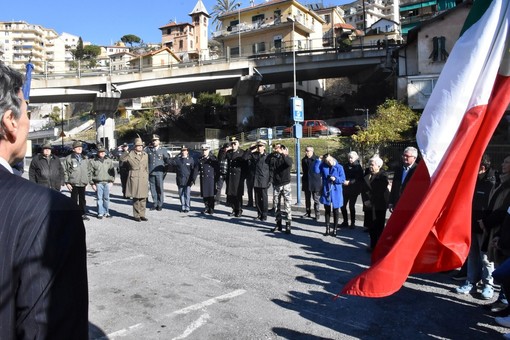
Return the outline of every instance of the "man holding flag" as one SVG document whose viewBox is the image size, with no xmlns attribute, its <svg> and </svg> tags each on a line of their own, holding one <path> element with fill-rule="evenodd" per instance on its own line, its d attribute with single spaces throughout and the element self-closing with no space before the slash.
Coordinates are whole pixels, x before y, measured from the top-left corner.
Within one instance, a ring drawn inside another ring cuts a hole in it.
<svg viewBox="0 0 510 340">
<path fill-rule="evenodd" d="M 423 158 L 392 215 L 372 255 L 372 266 L 345 286 L 341 293 L 371 297 L 382 297 L 390 295 L 399 290 L 409 275 L 413 273 L 429 273 L 450 270 L 460 267 L 465 260 L 470 246 L 470 208 L 480 160 L 493 133 L 510 102 L 510 70 L 509 37 L 510 0 L 494 0 L 490 1 L 475 1 L 459 38 L 451 53 L 432 93 L 418 125 L 417 142 Z"/>
</svg>

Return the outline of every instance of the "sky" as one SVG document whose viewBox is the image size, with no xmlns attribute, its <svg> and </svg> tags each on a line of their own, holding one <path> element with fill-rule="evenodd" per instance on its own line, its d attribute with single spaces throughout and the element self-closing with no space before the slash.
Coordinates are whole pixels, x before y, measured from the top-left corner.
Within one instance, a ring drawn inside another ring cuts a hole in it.
<svg viewBox="0 0 510 340">
<path fill-rule="evenodd" d="M 23 0 L 20 6 L 13 5 L 3 6 L 0 12 L 0 21 L 25 21 L 31 24 L 37 24 L 49 29 L 54 29 L 58 34 L 67 33 L 82 37 L 83 41 L 102 46 L 111 45 L 127 34 L 133 34 L 139 37 L 146 43 L 161 43 L 161 32 L 158 28 L 172 21 L 177 21 L 178 23 L 191 22 L 190 14 L 198 0 L 150 0 L 142 1 L 124 0 L 120 1 L 98 0 L 91 0 L 78 4 L 65 0 Z M 213 7 L 218 0 L 202 0 L 210 15 Z M 344 0 L 317 0 L 317 2 L 323 1 L 324 5 L 339 4 L 349 2 Z M 242 3 L 242 8 L 250 6 L 250 0 L 237 0 Z M 256 5 L 264 2 L 264 0 L 254 0 Z M 303 0 L 302 4 L 313 2 L 309 0 Z"/>
</svg>

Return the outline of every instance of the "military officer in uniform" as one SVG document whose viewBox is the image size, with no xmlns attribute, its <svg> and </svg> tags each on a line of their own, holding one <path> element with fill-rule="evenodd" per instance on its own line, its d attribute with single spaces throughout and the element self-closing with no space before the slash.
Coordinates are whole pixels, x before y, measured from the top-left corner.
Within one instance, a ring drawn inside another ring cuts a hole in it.
<svg viewBox="0 0 510 340">
<path fill-rule="evenodd" d="M 200 176 L 200 193 L 203 198 L 205 206 L 204 214 L 213 214 L 215 205 L 216 184 L 217 178 L 219 175 L 219 163 L 217 159 L 210 151 L 210 146 L 207 144 L 203 144 L 201 147 L 202 151 L 202 155 L 199 160 L 198 167 L 194 167 L 196 171 L 197 169 Z"/>
<path fill-rule="evenodd" d="M 226 179 L 227 187 L 227 204 L 231 206 L 232 211 L 229 216 L 241 217 L 242 213 L 242 203 L 244 191 L 244 181 L 246 176 L 247 166 L 247 162 L 243 157 L 245 152 L 239 148 L 239 142 L 234 136 L 230 140 L 230 146 L 226 149 L 227 151 L 224 155 L 228 162 L 228 170 Z"/>
<path fill-rule="evenodd" d="M 168 163 L 170 158 L 168 153 L 165 148 L 160 147 L 160 139 L 158 135 L 153 135 L 151 145 L 145 149 L 148 156 L 149 166 L 149 180 L 150 188 L 153 204 L 150 210 L 156 210 L 161 211 L 164 200 L 164 188 L 163 184 L 164 180 L 165 168 Z"/>
<path fill-rule="evenodd" d="M 143 149 L 143 141 L 139 138 L 136 137 L 133 150 L 128 153 L 121 156 L 121 160 L 126 163 L 129 170 L 128 179 L 126 189 L 126 197 L 133 197 L 133 215 L 136 222 L 149 221 L 145 216 L 147 198 L 148 196 L 148 155 Z"/>
</svg>

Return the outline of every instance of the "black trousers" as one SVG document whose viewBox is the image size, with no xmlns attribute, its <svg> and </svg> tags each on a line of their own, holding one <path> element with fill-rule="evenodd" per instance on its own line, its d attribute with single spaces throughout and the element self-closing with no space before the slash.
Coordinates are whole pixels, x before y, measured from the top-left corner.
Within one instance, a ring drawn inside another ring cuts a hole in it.
<svg viewBox="0 0 510 340">
<path fill-rule="evenodd" d="M 78 204 L 79 207 L 83 214 L 87 213 L 86 212 L 86 206 L 85 191 L 85 187 L 80 187 L 73 185 L 72 188 L 71 195 L 71 199 Z"/>
<path fill-rule="evenodd" d="M 348 218 L 347 207 L 348 205 L 349 209 L 351 225 L 355 225 L 356 215 L 355 206 L 357 198 L 358 198 L 359 194 L 355 192 L 353 193 L 349 192 L 345 189 L 343 192 L 343 205 L 341 209 L 342 214 L 344 223 L 348 223 Z"/>
<path fill-rule="evenodd" d="M 386 210 L 370 210 L 365 212 L 365 214 L 369 214 L 367 219 L 370 238 L 370 248 L 374 249 L 384 229 L 385 224 L 386 220 Z"/>
<path fill-rule="evenodd" d="M 268 197 L 267 188 L 254 188 L 255 203 L 257 210 L 259 216 L 260 214 L 260 217 L 267 217 L 268 211 Z"/>
<path fill-rule="evenodd" d="M 205 207 L 206 212 L 210 213 L 210 214 L 214 213 L 215 203 L 215 196 L 212 196 L 208 197 L 203 197 L 203 199 Z"/>
<path fill-rule="evenodd" d="M 254 202 L 254 177 L 247 177 L 246 181 L 247 193 L 248 197 L 248 201 L 247 205 L 249 206 L 253 206 Z"/>
<path fill-rule="evenodd" d="M 125 197 L 126 187 L 128 177 L 129 173 L 129 171 L 124 170 L 120 170 L 120 176 L 122 191 L 123 197 Z"/>
<path fill-rule="evenodd" d="M 221 198 L 221 191 L 224 185 L 224 183 L 225 179 L 223 175 L 220 175 L 216 183 L 216 190 L 217 188 L 215 199 L 217 203 L 219 203 Z"/>
<path fill-rule="evenodd" d="M 313 198 L 313 206 L 315 214 L 319 213 L 320 205 L 320 193 L 315 191 L 313 192 L 308 190 L 304 190 L 305 196 L 305 203 L 306 213 L 309 214 L 311 213 L 311 204 Z"/>
</svg>

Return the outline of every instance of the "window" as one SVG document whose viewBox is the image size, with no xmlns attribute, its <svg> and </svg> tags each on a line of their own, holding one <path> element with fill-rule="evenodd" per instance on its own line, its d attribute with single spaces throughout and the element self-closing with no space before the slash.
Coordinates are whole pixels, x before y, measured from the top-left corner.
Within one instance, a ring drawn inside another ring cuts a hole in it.
<svg viewBox="0 0 510 340">
<path fill-rule="evenodd" d="M 424 96 L 430 96 L 437 80 L 438 79 L 416 79 L 411 81 L 412 86 L 415 88 L 416 92 L 420 93 Z"/>
<path fill-rule="evenodd" d="M 331 16 L 328 14 L 324 16 L 324 19 L 328 25 L 331 21 Z"/>
<path fill-rule="evenodd" d="M 183 40 L 179 40 L 179 49 L 182 50 L 183 48 Z"/>
<path fill-rule="evenodd" d="M 274 45 L 275 49 L 281 49 L 282 47 L 282 42 L 281 38 L 278 38 L 274 40 Z"/>
<path fill-rule="evenodd" d="M 256 54 L 258 53 L 265 52 L 265 42 L 261 42 L 252 45 L 252 53 Z"/>
<path fill-rule="evenodd" d="M 446 50 L 445 45 L 446 38 L 443 36 L 439 36 L 441 37 L 434 37 L 432 38 L 433 50 L 428 59 L 432 59 L 435 63 L 435 61 L 444 61 L 448 58 L 449 54 Z"/>
<path fill-rule="evenodd" d="M 264 14 L 258 14 L 260 15 L 256 15 L 252 17 L 252 22 L 254 23 L 258 22 L 262 22 L 265 18 Z"/>
<path fill-rule="evenodd" d="M 232 47 L 231 50 L 231 55 L 234 55 L 239 56 L 239 47 Z"/>
</svg>

